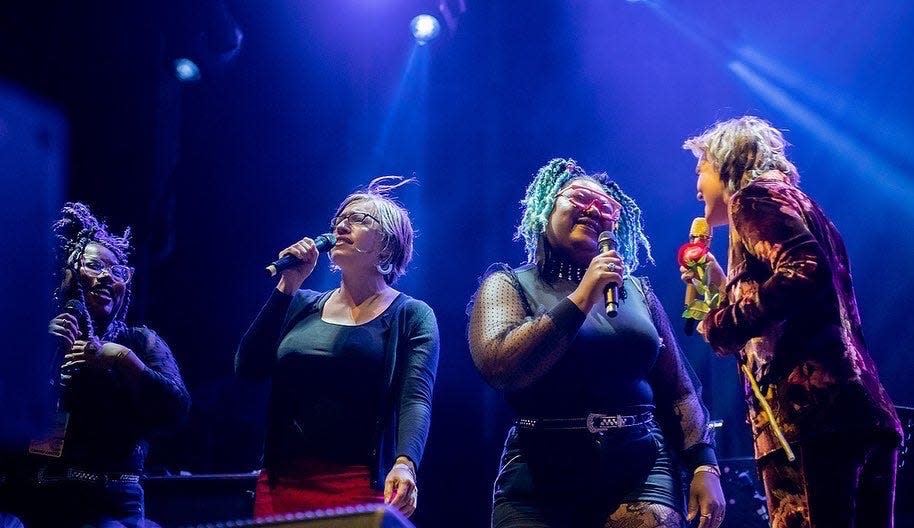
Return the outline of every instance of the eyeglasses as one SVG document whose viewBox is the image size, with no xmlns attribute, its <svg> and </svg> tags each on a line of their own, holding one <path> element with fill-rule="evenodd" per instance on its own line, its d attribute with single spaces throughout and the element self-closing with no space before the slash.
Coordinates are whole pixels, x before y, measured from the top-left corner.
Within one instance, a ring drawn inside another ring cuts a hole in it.
<svg viewBox="0 0 914 528">
<path fill-rule="evenodd" d="M 348 221 L 350 225 L 360 224 L 366 226 L 371 225 L 371 220 L 380 224 L 380 221 L 369 213 L 359 212 L 353 212 L 346 215 L 340 215 L 336 216 L 331 220 L 330 225 L 331 230 L 335 228 L 344 221 Z"/>
<path fill-rule="evenodd" d="M 621 211 L 621 204 L 608 195 L 583 186 L 571 185 L 560 192 L 555 196 L 564 196 L 575 207 L 583 211 L 588 211 L 591 207 L 595 208 L 602 218 L 613 222 L 618 221 Z"/>
<path fill-rule="evenodd" d="M 106 273 L 114 280 L 118 282 L 125 283 L 129 282 L 132 278 L 133 268 L 128 266 L 119 264 L 108 265 L 100 260 L 91 259 L 83 261 L 82 266 L 83 271 L 88 275 L 92 277 L 100 277 L 102 273 Z"/>
</svg>

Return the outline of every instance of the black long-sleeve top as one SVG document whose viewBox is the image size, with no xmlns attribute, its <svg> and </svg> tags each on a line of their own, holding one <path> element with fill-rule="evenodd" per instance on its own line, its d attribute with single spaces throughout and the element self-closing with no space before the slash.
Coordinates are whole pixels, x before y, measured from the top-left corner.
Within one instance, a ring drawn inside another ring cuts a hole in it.
<svg viewBox="0 0 914 528">
<path fill-rule="evenodd" d="M 148 451 L 147 435 L 175 427 L 185 419 L 189 410 L 190 398 L 181 376 L 176 362 L 167 344 L 152 330 L 142 326 L 129 328 L 113 341 L 132 350 L 146 366 L 137 385 L 129 385 L 116 369 L 107 370 L 83 369 L 76 372 L 63 390 L 62 397 L 63 407 L 69 414 L 61 462 L 74 467 L 97 472 L 140 473 Z"/>
<path fill-rule="evenodd" d="M 346 329 L 320 321 L 322 309 L 330 293 L 301 290 L 290 296 L 274 290 L 242 339 L 235 357 L 236 374 L 250 380 L 273 380 L 263 463 L 268 470 L 277 470 L 296 457 L 306 454 L 359 462 L 356 449 L 364 446 L 362 461 L 371 469 L 373 487 L 380 488 L 384 476 L 398 456 L 406 456 L 418 467 L 421 460 L 430 424 L 432 395 L 439 354 L 438 326 L 433 312 L 427 304 L 401 293 L 376 320 Z M 323 387 L 336 382 L 348 391 L 346 402 L 330 401 L 315 393 L 315 387 L 302 383 L 302 376 L 289 375 L 295 369 L 307 376 L 309 368 L 320 369 Z M 352 442 L 333 442 L 347 435 L 353 436 Z M 356 338 L 351 330 L 361 328 L 362 337 Z M 358 402 L 371 406 L 366 409 L 353 408 Z M 327 355 L 344 355 L 329 363 Z M 337 414 L 342 410 L 350 411 L 344 416 Z M 328 426 L 335 429 L 326 434 Z"/>
<path fill-rule="evenodd" d="M 645 279 L 625 279 L 626 298 L 616 318 L 609 320 L 599 305 L 586 314 L 565 297 L 577 286 L 573 281 L 560 279 L 553 284 L 542 281 L 534 264 L 511 270 L 502 264 L 483 281 L 472 305 L 468 336 L 474 359 L 516 354 L 522 347 L 540 358 L 560 350 L 557 362 L 507 390 L 506 397 L 518 416 L 565 418 L 586 416 L 589 412 L 631 414 L 653 407 L 669 444 L 681 455 L 687 467 L 716 463 L 712 436 L 708 428 L 708 412 L 700 398 L 701 387 L 681 353 L 665 312 Z"/>
</svg>

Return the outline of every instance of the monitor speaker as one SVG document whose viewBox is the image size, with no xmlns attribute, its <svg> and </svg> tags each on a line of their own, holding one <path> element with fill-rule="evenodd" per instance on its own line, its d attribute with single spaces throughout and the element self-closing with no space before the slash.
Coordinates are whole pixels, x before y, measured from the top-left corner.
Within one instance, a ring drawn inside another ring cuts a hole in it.
<svg viewBox="0 0 914 528">
<path fill-rule="evenodd" d="M 385 505 L 377 504 L 357 506 L 298 513 L 246 521 L 235 521 L 224 523 L 201 525 L 196 528 L 263 527 L 304 528 L 415 528 L 398 510 Z"/>
</svg>

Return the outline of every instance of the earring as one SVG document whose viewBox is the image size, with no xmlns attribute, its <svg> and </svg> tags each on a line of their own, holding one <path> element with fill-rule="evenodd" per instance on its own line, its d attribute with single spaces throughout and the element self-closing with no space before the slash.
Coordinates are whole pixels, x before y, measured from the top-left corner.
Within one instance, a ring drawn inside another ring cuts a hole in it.
<svg viewBox="0 0 914 528">
<path fill-rule="evenodd" d="M 391 273 L 393 268 L 392 263 L 388 261 L 384 264 L 383 265 L 379 263 L 376 267 L 379 273 L 386 276 L 387 275 Z"/>
</svg>

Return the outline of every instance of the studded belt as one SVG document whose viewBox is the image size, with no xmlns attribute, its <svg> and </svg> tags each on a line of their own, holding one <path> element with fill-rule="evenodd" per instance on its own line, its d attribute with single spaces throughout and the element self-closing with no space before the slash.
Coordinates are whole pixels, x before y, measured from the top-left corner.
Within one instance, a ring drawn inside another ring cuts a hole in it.
<svg viewBox="0 0 914 528">
<path fill-rule="evenodd" d="M 614 415 L 595 413 L 591 413 L 581 418 L 518 418 L 515 422 L 516 427 L 521 430 L 529 431 L 540 430 L 586 430 L 592 433 L 604 432 L 613 429 L 632 427 L 649 423 L 653 420 L 653 412 L 647 411 L 636 415 Z"/>
<path fill-rule="evenodd" d="M 35 477 L 35 484 L 44 484 L 71 481 L 85 482 L 102 485 L 110 483 L 139 483 L 141 479 L 141 475 L 128 473 L 108 473 L 92 472 L 74 468 L 57 468 L 53 469 L 46 467 L 40 469 Z"/>
</svg>

